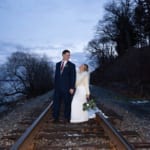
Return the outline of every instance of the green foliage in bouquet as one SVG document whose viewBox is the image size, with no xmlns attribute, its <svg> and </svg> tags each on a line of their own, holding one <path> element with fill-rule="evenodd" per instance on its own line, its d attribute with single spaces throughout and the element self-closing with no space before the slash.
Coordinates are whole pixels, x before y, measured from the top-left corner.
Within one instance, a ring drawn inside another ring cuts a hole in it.
<svg viewBox="0 0 150 150">
<path fill-rule="evenodd" d="M 89 101 L 83 104 L 83 111 L 85 111 L 91 109 L 95 109 L 96 105 L 96 103 L 94 99 L 90 99 Z"/>
</svg>

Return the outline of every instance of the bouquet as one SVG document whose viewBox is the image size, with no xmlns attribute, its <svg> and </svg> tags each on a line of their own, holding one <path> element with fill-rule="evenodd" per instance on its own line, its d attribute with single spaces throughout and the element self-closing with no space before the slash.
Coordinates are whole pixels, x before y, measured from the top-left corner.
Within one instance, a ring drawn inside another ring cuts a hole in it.
<svg viewBox="0 0 150 150">
<path fill-rule="evenodd" d="M 91 100 L 87 100 L 89 101 L 83 104 L 83 111 L 85 111 L 91 109 L 95 109 L 96 107 L 96 103 L 94 99 L 89 99 Z"/>
</svg>

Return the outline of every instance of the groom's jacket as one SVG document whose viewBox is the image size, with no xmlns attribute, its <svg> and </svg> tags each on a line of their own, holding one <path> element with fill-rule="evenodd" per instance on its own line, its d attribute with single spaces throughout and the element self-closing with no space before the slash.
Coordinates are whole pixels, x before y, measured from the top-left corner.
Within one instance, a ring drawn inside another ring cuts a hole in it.
<svg viewBox="0 0 150 150">
<path fill-rule="evenodd" d="M 55 90 L 60 90 L 65 92 L 69 92 L 69 89 L 73 89 L 75 88 L 75 84 L 76 76 L 75 66 L 72 62 L 68 61 L 64 67 L 62 74 L 60 69 L 61 67 L 61 62 L 56 63 L 55 78 Z"/>
</svg>

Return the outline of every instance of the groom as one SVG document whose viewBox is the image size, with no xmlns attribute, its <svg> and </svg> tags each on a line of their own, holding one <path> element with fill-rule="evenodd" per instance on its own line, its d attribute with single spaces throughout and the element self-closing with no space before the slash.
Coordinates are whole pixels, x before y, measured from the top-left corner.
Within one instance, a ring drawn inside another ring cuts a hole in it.
<svg viewBox="0 0 150 150">
<path fill-rule="evenodd" d="M 64 104 L 64 120 L 65 122 L 69 122 L 70 121 L 71 105 L 72 97 L 74 93 L 75 87 L 76 74 L 75 69 L 75 64 L 69 61 L 70 55 L 70 51 L 68 50 L 64 50 L 62 53 L 62 61 L 61 61 L 56 64 L 55 77 L 55 89 L 54 93 L 53 110 L 53 115 L 54 121 L 52 122 L 56 123 L 59 122 L 60 106 L 63 100 Z"/>
</svg>

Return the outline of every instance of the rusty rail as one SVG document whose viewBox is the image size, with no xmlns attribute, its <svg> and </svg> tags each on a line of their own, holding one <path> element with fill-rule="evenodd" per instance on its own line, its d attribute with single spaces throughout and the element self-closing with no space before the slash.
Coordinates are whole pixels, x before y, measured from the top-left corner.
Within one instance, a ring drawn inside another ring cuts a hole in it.
<svg viewBox="0 0 150 150">
<path fill-rule="evenodd" d="M 11 150 L 33 150 L 35 145 L 34 146 L 33 140 L 36 134 L 42 126 L 43 122 L 49 120 L 48 118 L 50 117 L 49 114 L 51 113 L 52 101 L 49 105 L 42 113 L 33 123 L 24 133 L 12 147 Z M 98 112 L 97 114 L 96 112 L 96 119 L 97 123 L 101 126 L 106 134 L 109 138 L 110 139 L 110 143 L 112 143 L 113 147 L 113 149 L 118 150 L 133 150 L 135 148 L 133 144 L 129 143 L 126 140 L 122 135 L 121 133 L 116 130 L 113 126 L 102 114 L 103 113 Z"/>
<path fill-rule="evenodd" d="M 42 113 L 33 123 L 24 133 L 12 147 L 11 150 L 27 150 L 32 149 L 33 146 L 32 143 L 33 145 L 32 140 L 34 135 L 41 126 L 43 121 L 47 119 L 48 116 L 51 109 L 52 105 L 53 102 L 51 102 L 48 106 Z"/>
<path fill-rule="evenodd" d="M 112 126 L 110 122 L 109 123 L 99 111 L 97 114 L 96 112 L 96 119 L 101 125 L 106 133 L 109 137 L 116 149 L 121 150 L 133 150 L 133 149 L 132 145 L 128 143 L 120 133 Z"/>
</svg>

